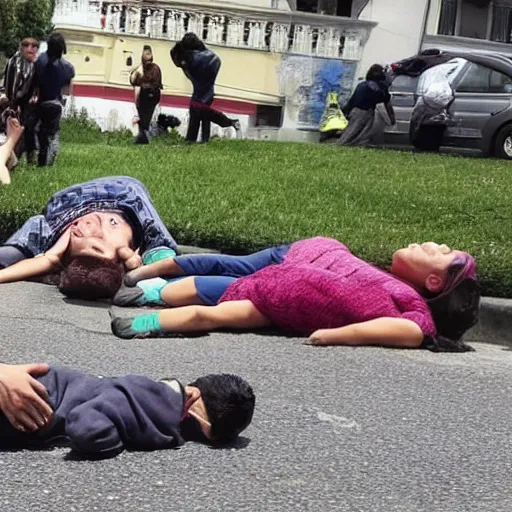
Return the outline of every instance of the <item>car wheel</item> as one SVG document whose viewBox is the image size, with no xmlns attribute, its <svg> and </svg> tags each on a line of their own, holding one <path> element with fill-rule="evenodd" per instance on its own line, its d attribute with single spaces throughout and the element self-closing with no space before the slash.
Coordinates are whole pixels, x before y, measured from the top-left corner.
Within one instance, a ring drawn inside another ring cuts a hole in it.
<svg viewBox="0 0 512 512">
<path fill-rule="evenodd" d="M 512 124 L 508 124 L 502 128 L 498 133 L 495 143 L 494 152 L 496 157 L 512 160 Z"/>
</svg>

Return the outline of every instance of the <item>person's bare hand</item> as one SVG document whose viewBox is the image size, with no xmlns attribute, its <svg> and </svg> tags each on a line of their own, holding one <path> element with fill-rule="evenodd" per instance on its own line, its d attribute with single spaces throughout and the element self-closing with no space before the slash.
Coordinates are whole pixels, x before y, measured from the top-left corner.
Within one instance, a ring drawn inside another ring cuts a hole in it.
<svg viewBox="0 0 512 512">
<path fill-rule="evenodd" d="M 329 344 L 329 342 L 328 338 L 325 333 L 325 330 L 321 329 L 314 332 L 313 332 L 305 343 L 311 345 L 320 346 L 324 346 Z"/>
<path fill-rule="evenodd" d="M 36 364 L 14 365 L 0 364 L 0 409 L 5 415 L 13 427 L 21 431 L 36 431 L 48 425 L 52 418 L 53 412 L 48 402 L 48 393 L 44 386 L 32 376 L 45 375 L 49 370 L 49 365 L 41 363 Z"/>
<path fill-rule="evenodd" d="M 123 247 L 118 250 L 118 255 L 120 259 L 123 263 L 127 271 L 128 270 L 133 270 L 143 265 L 143 262 L 138 249 L 135 251 L 128 247 Z"/>
<path fill-rule="evenodd" d="M 140 281 L 160 277 L 167 277 L 183 275 L 182 269 L 175 264 L 175 257 L 167 257 L 165 258 L 146 265 L 143 265 L 127 273 L 124 279 L 124 285 L 131 287 L 135 286 Z"/>
<path fill-rule="evenodd" d="M 55 263 L 61 262 L 65 252 L 67 250 L 70 243 L 71 232 L 71 228 L 67 228 L 53 246 L 45 252 L 45 255 L 51 259 Z"/>
</svg>

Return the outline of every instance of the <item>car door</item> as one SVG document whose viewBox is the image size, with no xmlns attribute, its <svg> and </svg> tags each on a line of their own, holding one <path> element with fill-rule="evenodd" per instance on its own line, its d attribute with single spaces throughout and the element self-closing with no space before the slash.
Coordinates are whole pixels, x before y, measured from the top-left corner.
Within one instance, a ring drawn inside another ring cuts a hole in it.
<svg viewBox="0 0 512 512">
<path fill-rule="evenodd" d="M 445 143 L 450 146 L 454 146 L 469 149 L 486 149 L 483 142 L 493 137 L 488 132 L 493 131 L 500 125 L 500 118 L 511 105 L 512 94 L 512 79 L 506 75 L 481 64 L 468 62 L 454 82 L 455 98 L 449 109 L 450 114 L 454 124 L 448 127 L 445 133 Z"/>
<path fill-rule="evenodd" d="M 387 146 L 401 145 L 410 145 L 409 129 L 411 114 L 416 101 L 416 93 L 419 77 L 413 77 L 405 75 L 397 75 L 394 79 L 390 88 L 391 102 L 395 112 L 396 122 L 395 126 L 386 126 L 383 136 L 383 144 Z"/>
</svg>

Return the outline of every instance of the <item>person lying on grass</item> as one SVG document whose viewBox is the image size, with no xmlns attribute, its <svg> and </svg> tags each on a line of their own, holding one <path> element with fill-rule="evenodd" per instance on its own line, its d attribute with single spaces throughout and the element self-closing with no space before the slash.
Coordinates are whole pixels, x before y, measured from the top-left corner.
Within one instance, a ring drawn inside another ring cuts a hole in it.
<svg viewBox="0 0 512 512">
<path fill-rule="evenodd" d="M 10 171 L 17 165 L 18 160 L 14 151 L 16 146 L 22 135 L 24 130 L 19 121 L 14 117 L 9 117 L 6 121 L 6 134 L 0 133 L 0 184 L 9 185 L 11 181 Z M 2 140 L 4 136 L 6 140 Z"/>
<path fill-rule="evenodd" d="M 40 276 L 65 269 L 72 263 L 86 273 L 89 269 L 88 265 L 96 268 L 108 261 L 123 265 L 130 270 L 142 264 L 140 253 L 145 263 L 176 254 L 176 243 L 159 216 L 145 187 L 141 182 L 131 177 L 116 176 L 97 179 L 69 187 L 54 194 L 48 202 L 42 214 L 31 218 L 0 247 L 0 283 L 12 282 Z M 102 293 L 100 288 L 97 295 Z"/>
<path fill-rule="evenodd" d="M 51 420 L 43 429 L 27 431 L 22 425 L 12 424 L 8 415 L 0 411 L 0 449 L 43 448 L 64 443 L 83 456 L 102 458 L 115 456 L 125 449 L 140 450 L 174 449 L 189 440 L 218 444 L 231 443 L 251 422 L 255 404 L 255 396 L 249 384 L 239 376 L 228 374 L 212 374 L 204 376 L 184 387 L 177 379 L 152 380 L 142 376 L 130 375 L 114 378 L 103 378 L 91 376 L 68 368 L 50 367 L 47 372 L 34 378 L 39 388 L 38 393 L 46 395 L 51 412 Z"/>
<path fill-rule="evenodd" d="M 430 242 L 411 245 L 394 253 L 390 272 L 385 272 L 354 256 L 344 244 L 332 239 L 317 237 L 270 249 L 244 257 L 211 255 L 170 258 L 130 272 L 112 301 L 119 306 L 167 305 L 176 308 L 125 318 L 113 314 L 112 327 L 113 333 L 122 338 L 149 337 L 165 334 L 230 329 L 253 329 L 276 326 L 293 333 L 310 335 L 309 342 L 314 345 L 373 345 L 408 348 L 426 348 L 436 351 L 466 351 L 472 349 L 461 341 L 463 333 L 477 322 L 480 295 L 475 261 L 469 254 Z M 156 276 L 181 276 L 170 280 L 158 278 L 139 281 Z"/>
</svg>

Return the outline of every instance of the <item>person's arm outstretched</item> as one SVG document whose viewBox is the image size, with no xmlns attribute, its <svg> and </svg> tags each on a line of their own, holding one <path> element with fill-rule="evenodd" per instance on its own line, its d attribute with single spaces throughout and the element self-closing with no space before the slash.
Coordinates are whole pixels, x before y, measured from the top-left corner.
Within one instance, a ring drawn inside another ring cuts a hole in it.
<svg viewBox="0 0 512 512">
<path fill-rule="evenodd" d="M 403 318 L 383 317 L 338 328 L 317 330 L 309 337 L 309 343 L 313 345 L 325 346 L 334 345 L 341 345 L 356 346 L 371 345 L 400 348 L 419 348 L 423 340 L 423 333 L 420 327 L 416 323 L 411 320 Z"/>
<path fill-rule="evenodd" d="M 140 281 L 157 277 L 167 276 L 168 277 L 173 277 L 185 275 L 184 271 L 176 262 L 174 257 L 170 257 L 156 262 L 141 266 L 130 272 L 126 276 L 124 282 L 129 286 L 135 286 Z"/>
<path fill-rule="evenodd" d="M 70 233 L 67 229 L 53 247 L 44 253 L 35 257 L 23 260 L 11 266 L 0 270 L 0 283 L 15 282 L 25 280 L 30 278 L 44 275 L 60 268 L 63 255 L 69 245 Z"/>
</svg>

